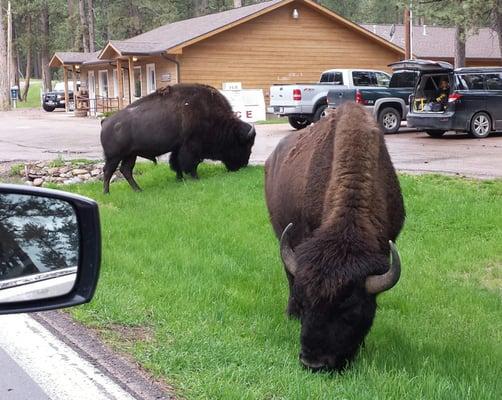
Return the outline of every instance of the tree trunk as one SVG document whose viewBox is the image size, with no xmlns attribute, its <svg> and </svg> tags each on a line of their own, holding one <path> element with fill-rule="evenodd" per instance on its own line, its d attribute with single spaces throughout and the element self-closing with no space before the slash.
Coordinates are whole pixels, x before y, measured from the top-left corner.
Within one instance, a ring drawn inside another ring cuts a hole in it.
<svg viewBox="0 0 502 400">
<path fill-rule="evenodd" d="M 49 36 L 49 13 L 47 0 L 44 0 L 42 4 L 41 17 L 40 19 L 41 27 L 40 47 L 41 55 L 42 83 L 43 91 L 52 91 L 51 77 L 49 65 Z"/>
<path fill-rule="evenodd" d="M 128 36 L 131 37 L 136 36 L 142 33 L 141 22 L 138 7 L 132 2 L 134 1 L 130 1 L 129 4 L 129 8 L 130 26 L 128 29 Z"/>
<path fill-rule="evenodd" d="M 502 61 L 502 0 L 498 0 L 494 3 L 494 7 L 492 11 L 493 25 L 494 30 L 496 31 L 499 43 L 500 55 Z"/>
<path fill-rule="evenodd" d="M 90 52 L 94 52 L 95 50 L 95 28 L 94 23 L 95 19 L 93 3 L 93 0 L 87 0 L 88 25 L 89 37 L 89 48 Z"/>
<path fill-rule="evenodd" d="M 456 31 L 455 37 L 454 54 L 454 64 L 455 68 L 465 67 L 466 47 L 466 34 L 464 26 L 457 26 Z"/>
<path fill-rule="evenodd" d="M 30 83 L 32 66 L 31 64 L 33 40 L 32 39 L 32 22 L 31 15 L 26 16 L 27 26 L 27 31 L 29 42 L 27 47 L 26 60 L 26 67 L 25 82 L 23 92 L 21 97 L 22 101 L 26 101 L 28 95 Z"/>
<path fill-rule="evenodd" d="M 89 30 L 87 20 L 87 16 L 85 10 L 85 5 L 84 0 L 79 0 L 79 9 L 80 21 L 82 29 L 81 33 L 82 37 L 82 43 L 84 51 L 84 52 L 88 53 L 89 51 Z"/>
<path fill-rule="evenodd" d="M 7 47 L 5 31 L 3 10 L 4 8 L 3 0 L 0 0 L 0 71 L 2 71 L 0 74 L 0 110 L 9 110 L 10 106 L 9 95 L 10 97 L 9 84 L 7 74 L 3 71 L 7 71 Z"/>
<path fill-rule="evenodd" d="M 194 16 L 196 17 L 206 15 L 208 11 L 209 4 L 209 0 L 194 0 Z"/>
</svg>

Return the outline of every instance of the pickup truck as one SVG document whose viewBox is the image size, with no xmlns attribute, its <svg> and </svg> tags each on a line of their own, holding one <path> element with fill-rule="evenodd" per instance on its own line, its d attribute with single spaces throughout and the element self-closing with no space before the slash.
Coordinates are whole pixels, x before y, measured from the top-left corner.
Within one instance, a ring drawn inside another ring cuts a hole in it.
<svg viewBox="0 0 502 400">
<path fill-rule="evenodd" d="M 302 129 L 314 122 L 318 121 L 324 114 L 328 105 L 327 102 L 327 95 L 329 90 L 335 87 L 338 89 L 351 89 L 373 85 L 387 87 L 390 80 L 390 75 L 382 71 L 354 69 L 330 69 L 322 73 L 320 79 L 319 83 L 309 84 L 301 84 L 273 85 L 270 89 L 270 107 L 268 111 L 280 116 L 286 116 L 291 126 L 297 129 Z"/>
<path fill-rule="evenodd" d="M 409 97 L 413 92 L 418 76 L 416 72 L 408 70 L 395 70 L 387 86 L 379 87 L 351 88 L 332 88 L 327 95 L 328 108 L 336 108 L 346 101 L 354 101 L 365 106 L 372 111 L 384 133 L 394 133 L 398 131 L 402 120 L 405 120 L 409 109 Z"/>
</svg>

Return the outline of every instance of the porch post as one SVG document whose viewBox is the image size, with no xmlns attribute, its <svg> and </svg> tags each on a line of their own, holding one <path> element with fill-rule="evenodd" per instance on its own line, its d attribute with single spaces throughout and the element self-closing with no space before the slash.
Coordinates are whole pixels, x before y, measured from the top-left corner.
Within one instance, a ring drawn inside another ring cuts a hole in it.
<svg viewBox="0 0 502 400">
<path fill-rule="evenodd" d="M 74 111 L 76 110 L 76 106 L 77 90 L 77 78 L 76 73 L 77 75 L 76 65 L 74 65 L 72 69 L 73 85 L 73 97 L 74 107 Z"/>
<path fill-rule="evenodd" d="M 65 110 L 67 113 L 68 109 L 69 94 L 68 91 L 68 71 L 66 66 L 63 66 L 64 84 L 64 88 L 65 106 Z"/>
<path fill-rule="evenodd" d="M 122 73 L 121 60 L 117 58 L 117 64 L 116 68 L 117 72 L 118 98 L 118 106 L 119 110 L 123 108 L 123 86 Z"/>
<path fill-rule="evenodd" d="M 134 87 L 134 68 L 132 56 L 128 58 L 129 76 L 129 104 L 131 104 L 132 103 Z"/>
</svg>

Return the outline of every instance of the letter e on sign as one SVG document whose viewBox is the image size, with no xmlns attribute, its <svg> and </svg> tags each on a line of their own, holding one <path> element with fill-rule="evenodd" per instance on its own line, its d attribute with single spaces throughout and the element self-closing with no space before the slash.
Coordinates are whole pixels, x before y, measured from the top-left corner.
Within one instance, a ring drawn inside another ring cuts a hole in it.
<svg viewBox="0 0 502 400">
<path fill-rule="evenodd" d="M 249 111 L 246 111 L 246 118 L 251 119 L 253 118 L 253 112 L 251 110 L 247 110 Z"/>
</svg>

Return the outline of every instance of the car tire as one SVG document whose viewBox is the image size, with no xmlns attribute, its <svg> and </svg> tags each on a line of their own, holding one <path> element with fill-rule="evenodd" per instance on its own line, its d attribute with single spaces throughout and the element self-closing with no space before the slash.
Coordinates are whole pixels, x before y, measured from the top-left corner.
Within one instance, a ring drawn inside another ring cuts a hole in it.
<svg viewBox="0 0 502 400">
<path fill-rule="evenodd" d="M 477 112 L 471 120 L 469 135 L 476 138 L 486 138 L 490 134 L 492 122 L 490 117 L 487 113 L 483 112 Z"/>
<path fill-rule="evenodd" d="M 296 117 L 288 117 L 288 121 L 290 125 L 294 128 L 298 130 L 304 129 L 306 127 L 311 124 L 311 121 L 310 120 L 306 118 Z"/>
<path fill-rule="evenodd" d="M 387 107 L 380 111 L 378 115 L 378 122 L 384 133 L 387 134 L 396 133 L 400 129 L 401 121 L 401 113 L 395 108 L 391 107 Z"/>
<path fill-rule="evenodd" d="M 327 112 L 327 105 L 320 105 L 316 110 L 313 117 L 313 122 L 317 122 L 318 121 L 322 118 L 326 116 Z"/>
<path fill-rule="evenodd" d="M 51 112 L 55 110 L 55 107 L 53 106 L 49 106 L 45 104 L 43 104 L 43 109 L 47 112 Z"/>
<path fill-rule="evenodd" d="M 442 130 L 426 130 L 425 132 L 430 136 L 434 138 L 439 138 L 443 136 L 446 131 Z"/>
</svg>

